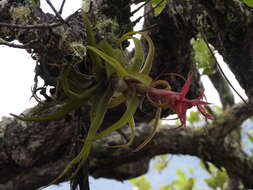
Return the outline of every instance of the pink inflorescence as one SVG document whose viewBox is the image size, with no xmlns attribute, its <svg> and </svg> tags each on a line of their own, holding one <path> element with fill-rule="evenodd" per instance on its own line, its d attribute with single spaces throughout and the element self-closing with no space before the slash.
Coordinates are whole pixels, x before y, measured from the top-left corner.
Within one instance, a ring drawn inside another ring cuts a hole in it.
<svg viewBox="0 0 253 190">
<path fill-rule="evenodd" d="M 179 119 L 181 123 L 182 124 L 176 128 L 187 126 L 186 125 L 186 115 L 187 109 L 188 109 L 193 106 L 197 106 L 199 112 L 205 117 L 209 119 L 213 119 L 213 116 L 206 112 L 204 105 L 211 104 L 207 102 L 202 100 L 204 95 L 203 91 L 198 98 L 194 99 L 188 99 L 186 98 L 186 94 L 188 93 L 190 85 L 191 85 L 192 78 L 192 74 L 189 74 L 186 80 L 181 75 L 174 73 L 167 73 L 162 75 L 170 75 L 179 76 L 179 77 L 184 79 L 186 81 L 185 82 L 180 92 L 176 92 L 169 89 L 160 89 L 152 87 L 149 91 L 148 94 L 152 101 L 160 105 L 164 108 L 168 108 L 175 112 L 178 116 Z"/>
</svg>

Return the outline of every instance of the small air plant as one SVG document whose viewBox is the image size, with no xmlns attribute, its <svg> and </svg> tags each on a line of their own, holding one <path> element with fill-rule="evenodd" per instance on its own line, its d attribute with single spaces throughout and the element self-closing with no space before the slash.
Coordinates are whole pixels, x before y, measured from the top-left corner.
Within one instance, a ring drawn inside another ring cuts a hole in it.
<svg viewBox="0 0 253 190">
<path fill-rule="evenodd" d="M 86 12 L 83 12 L 83 19 L 86 31 L 88 56 L 92 62 L 89 75 L 83 73 L 77 69 L 78 63 L 67 63 L 63 65 L 61 73 L 59 77 L 59 88 L 64 94 L 65 99 L 61 102 L 57 101 L 50 104 L 59 106 L 58 110 L 48 115 L 19 116 L 12 114 L 15 117 L 24 121 L 44 121 L 61 118 L 70 112 L 78 108 L 87 104 L 91 105 L 90 116 L 90 124 L 86 138 L 83 140 L 84 144 L 79 154 L 70 162 L 59 176 L 49 185 L 57 182 L 71 170 L 73 171 L 70 179 L 75 177 L 82 166 L 87 159 L 91 150 L 93 141 L 100 139 L 109 135 L 113 132 L 128 124 L 131 128 L 131 134 L 129 142 L 123 145 L 119 145 L 114 147 L 129 147 L 133 142 L 135 135 L 135 126 L 134 115 L 142 103 L 143 97 L 147 97 L 148 99 L 157 109 L 155 116 L 154 126 L 146 140 L 133 151 L 138 151 L 142 148 L 154 137 L 161 115 L 162 109 L 170 109 L 176 113 L 181 121 L 181 125 L 176 128 L 185 126 L 186 120 L 186 110 L 192 106 L 197 106 L 200 112 L 209 119 L 213 117 L 207 113 L 202 105 L 210 104 L 202 100 L 203 93 L 200 94 L 199 98 L 190 100 L 186 98 L 192 79 L 191 73 L 186 80 L 181 75 L 174 73 L 162 74 L 165 75 L 173 75 L 184 79 L 185 83 L 180 92 L 171 91 L 169 83 L 165 80 L 157 80 L 153 81 L 149 74 L 151 70 L 155 51 L 154 45 L 150 37 L 145 32 L 130 32 L 123 35 L 118 41 L 118 47 L 114 47 L 105 40 L 97 42 L 93 33 L 91 24 Z M 121 104 L 126 104 L 126 110 L 118 120 L 110 126 L 99 132 L 106 115 L 107 110 L 116 107 Z M 133 40 L 135 47 L 135 53 L 133 59 L 126 65 L 127 60 L 121 45 L 124 40 Z M 132 35 L 139 34 L 147 41 L 148 47 L 148 51 L 145 58 L 141 40 Z M 165 88 L 159 89 L 162 84 Z"/>
</svg>

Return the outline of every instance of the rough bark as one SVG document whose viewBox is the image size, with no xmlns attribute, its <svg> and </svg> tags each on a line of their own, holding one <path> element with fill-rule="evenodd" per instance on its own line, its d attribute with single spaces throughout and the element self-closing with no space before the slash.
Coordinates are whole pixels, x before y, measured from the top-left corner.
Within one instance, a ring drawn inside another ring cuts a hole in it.
<svg viewBox="0 0 253 190">
<path fill-rule="evenodd" d="M 237 1 L 208 1 L 200 0 L 198 1 L 208 14 L 207 19 L 209 20 L 209 24 L 202 26 L 202 29 L 206 32 L 208 40 L 212 45 L 214 45 L 223 56 L 230 68 L 234 73 L 240 84 L 243 88 L 251 101 L 252 91 L 252 85 L 250 85 L 252 80 L 252 26 L 252 9 L 244 5 L 243 6 L 243 2 Z M 211 30 L 205 28 L 211 25 Z"/>
<path fill-rule="evenodd" d="M 252 109 L 245 105 L 236 105 L 220 117 L 225 120 L 219 120 L 203 129 L 192 129 L 188 128 L 176 130 L 166 130 L 167 126 L 161 126 L 158 132 L 153 140 L 139 152 L 132 152 L 131 148 L 123 149 L 114 149 L 109 146 L 123 143 L 120 134 L 115 132 L 108 137 L 97 141 L 94 144 L 90 159 L 90 174 L 96 178 L 101 177 L 111 178 L 119 180 L 127 179 L 138 176 L 145 173 L 148 168 L 148 163 L 150 159 L 157 155 L 169 153 L 174 154 L 192 155 L 213 163 L 217 166 L 226 168 L 227 171 L 232 173 L 240 179 L 247 188 L 253 187 L 252 181 L 253 161 L 250 156 L 244 153 L 243 150 L 224 138 L 229 133 L 221 129 L 239 126 L 248 118 L 253 115 Z M 2 133 L 0 158 L 1 162 L 1 174 L 0 189 L 34 189 L 46 185 L 53 180 L 71 159 L 70 151 L 72 144 L 76 139 L 73 135 L 76 121 L 70 118 L 40 123 L 29 122 L 25 123 L 12 118 L 6 118 L 0 123 Z M 150 126 L 143 124 L 138 127 L 136 139 L 131 147 L 134 148 L 143 141 L 150 131 Z"/>
<path fill-rule="evenodd" d="M 192 50 L 190 42 L 198 33 L 203 33 L 211 44 L 215 46 L 223 56 L 251 100 L 253 92 L 251 83 L 253 75 L 252 62 L 253 56 L 252 49 L 252 11 L 239 1 L 227 0 L 220 1 L 208 0 L 199 0 L 185 1 L 171 0 L 167 7 L 158 17 L 154 17 L 148 6 L 146 10 L 146 18 L 144 28 L 155 25 L 152 29 L 148 31 L 154 41 L 156 49 L 156 56 L 151 76 L 155 77 L 161 73 L 176 72 L 186 76 L 190 71 L 194 73 L 194 78 L 189 97 L 197 97 L 202 89 L 199 80 L 199 76 L 192 60 Z M 222 114 L 216 116 L 215 120 L 204 129 L 190 129 L 166 130 L 166 125 L 161 127 L 153 140 L 139 152 L 135 153 L 131 152 L 131 148 L 126 149 L 112 149 L 107 145 L 122 144 L 122 139 L 119 134 L 115 133 L 108 137 L 94 143 L 93 150 L 90 157 L 90 174 L 96 177 L 103 177 L 124 180 L 144 174 L 148 169 L 149 160 L 156 155 L 169 153 L 174 154 L 194 155 L 206 161 L 210 161 L 219 167 L 224 167 L 235 179 L 239 179 L 248 188 L 253 188 L 253 159 L 244 152 L 241 147 L 234 144 L 227 138 L 230 133 L 241 126 L 242 122 L 253 115 L 252 105 L 239 104 L 229 108 Z M 0 189 L 8 190 L 35 189 L 46 185 L 54 179 L 63 169 L 73 156 L 71 151 L 77 138 L 75 131 L 79 122 L 73 112 L 64 118 L 47 122 L 22 122 L 12 118 L 5 118 L 0 124 L 0 164 L 1 170 Z M 41 69 L 39 75 L 44 79 L 46 84 L 55 86 L 55 79 L 59 74 L 57 69 L 51 65 L 60 62 L 65 63 L 83 61 L 83 57 L 76 53 L 71 44 L 78 42 L 86 45 L 84 28 L 80 14 L 77 12 L 67 19 L 68 25 L 60 23 L 55 16 L 43 13 L 41 9 L 32 7 L 23 0 L 9 0 L 4 6 L 0 7 L 0 37 L 7 42 L 17 40 L 25 45 L 25 49 L 34 55 L 36 60 L 40 63 L 37 69 Z M 123 33 L 131 30 L 129 1 L 123 0 L 97 0 L 98 9 L 97 16 L 103 20 L 110 18 L 114 21 L 109 25 L 96 29 L 98 40 L 104 35 L 111 41 Z M 143 141 L 148 134 L 150 127 L 145 122 L 138 127 L 137 136 L 132 146 L 135 147 Z M 106 123 L 111 122 L 122 113 L 123 107 L 118 110 L 114 110 L 108 115 Z M 182 86 L 183 81 L 175 79 L 169 79 L 175 90 Z M 143 122 L 151 119 L 144 114 L 138 111 L 137 118 Z M 144 104 L 143 109 L 147 112 L 153 112 L 154 108 L 148 104 Z M 88 125 L 88 111 L 83 111 L 84 121 Z M 171 111 L 165 111 L 163 115 L 168 115 Z M 40 24 L 39 27 L 31 28 L 35 24 Z M 16 24 L 16 27 L 2 23 Z M 129 133 L 125 128 L 124 133 Z M 108 29 L 114 30 L 108 33 Z"/>
</svg>

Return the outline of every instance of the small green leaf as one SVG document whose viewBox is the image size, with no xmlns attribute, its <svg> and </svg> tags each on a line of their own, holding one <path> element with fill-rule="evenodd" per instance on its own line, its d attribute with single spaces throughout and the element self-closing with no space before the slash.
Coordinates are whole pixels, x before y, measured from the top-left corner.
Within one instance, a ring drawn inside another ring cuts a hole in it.
<svg viewBox="0 0 253 190">
<path fill-rule="evenodd" d="M 176 173 L 180 181 L 182 181 L 186 180 L 186 176 L 184 172 L 182 172 L 184 171 L 180 169 L 176 171 Z"/>
<path fill-rule="evenodd" d="M 214 189 L 216 189 L 217 185 L 215 179 L 216 178 L 208 178 L 204 180 L 208 186 Z"/>
<path fill-rule="evenodd" d="M 189 172 L 192 176 L 194 173 L 194 172 L 193 168 L 189 168 Z"/>
<path fill-rule="evenodd" d="M 40 7 L 40 0 L 27 0 L 35 7 Z"/>
<path fill-rule="evenodd" d="M 160 190 L 175 190 L 175 189 L 172 184 L 168 184 L 170 185 L 162 185 L 160 186 Z"/>
<path fill-rule="evenodd" d="M 194 60 L 196 64 L 199 69 L 203 69 L 202 74 L 208 75 L 212 74 L 216 72 L 214 68 L 215 61 L 209 50 L 209 49 L 206 44 L 204 40 L 200 37 L 195 40 L 192 41 L 192 45 L 194 52 Z"/>
<path fill-rule="evenodd" d="M 252 143 L 253 141 L 253 136 L 251 134 L 247 134 L 248 138 Z"/>
<path fill-rule="evenodd" d="M 165 169 L 168 165 L 168 162 L 157 162 L 154 166 L 154 168 L 160 172 Z"/>
<path fill-rule="evenodd" d="M 119 61 L 112 57 L 108 55 L 102 51 L 95 47 L 91 46 L 88 45 L 87 48 L 98 55 L 114 68 L 118 75 L 122 78 L 126 77 L 128 74 L 124 67 L 121 65 Z"/>
<path fill-rule="evenodd" d="M 151 185 L 148 181 L 145 176 L 140 176 L 140 177 L 129 180 L 131 184 L 132 183 L 134 186 L 138 187 L 138 190 L 149 190 L 151 189 Z"/>
<path fill-rule="evenodd" d="M 187 119 L 191 124 L 194 123 L 201 121 L 200 120 L 199 112 L 192 111 L 191 110 L 190 115 Z"/>
<path fill-rule="evenodd" d="M 225 111 L 219 106 L 212 106 L 212 111 L 213 109 L 215 113 L 220 115 L 221 114 Z"/>
<path fill-rule="evenodd" d="M 167 156 L 168 157 L 167 155 L 163 155 L 159 156 L 155 159 L 156 161 L 154 165 L 154 168 L 160 172 L 165 169 L 168 165 L 169 164 L 168 160 Z"/>
<path fill-rule="evenodd" d="M 225 183 L 228 179 L 228 176 L 225 169 L 221 168 L 222 169 L 219 169 L 212 164 L 209 163 L 208 165 L 209 167 L 209 171 L 208 171 L 211 175 L 211 177 L 205 179 L 205 181 L 209 187 L 213 188 L 214 189 L 220 188 L 222 189 Z"/>
<path fill-rule="evenodd" d="M 248 6 L 253 8 L 253 0 L 244 0 L 244 3 Z"/>
<path fill-rule="evenodd" d="M 195 183 L 195 179 L 191 177 L 189 178 L 187 178 L 184 172 L 182 172 L 184 171 L 179 169 L 176 173 L 177 173 L 178 179 L 173 181 L 172 180 L 172 184 L 176 187 L 177 187 L 178 190 L 193 190 L 194 185 Z"/>
<path fill-rule="evenodd" d="M 133 115 L 136 111 L 138 107 L 139 103 L 139 100 L 136 94 L 126 100 L 127 102 L 127 109 L 124 114 L 123 114 L 119 120 L 112 125 L 108 127 L 104 130 L 95 136 L 94 138 L 88 139 L 86 139 L 91 141 L 99 139 L 109 135 L 110 134 L 114 131 L 117 130 L 126 124 L 130 121 Z"/>
<path fill-rule="evenodd" d="M 187 180 L 183 181 L 175 181 L 173 184 L 180 190 L 193 190 L 194 185 L 195 183 L 195 179 L 193 178 L 188 178 Z"/>
<path fill-rule="evenodd" d="M 167 2 L 167 0 L 152 0 L 151 3 L 151 4 L 154 9 L 154 15 L 156 16 L 160 15 L 162 11 L 166 8 Z"/>
</svg>

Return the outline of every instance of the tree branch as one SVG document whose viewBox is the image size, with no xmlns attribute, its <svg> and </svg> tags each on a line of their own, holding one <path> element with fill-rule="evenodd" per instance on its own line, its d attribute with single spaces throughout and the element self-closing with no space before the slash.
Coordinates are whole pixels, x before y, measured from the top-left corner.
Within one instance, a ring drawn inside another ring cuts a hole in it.
<svg viewBox="0 0 253 190">
<path fill-rule="evenodd" d="M 149 161 L 153 156 L 167 153 L 174 154 L 195 155 L 218 166 L 224 166 L 228 172 L 239 178 L 247 188 L 253 188 L 253 161 L 241 148 L 226 140 L 227 135 L 240 126 L 245 120 L 253 115 L 252 105 L 239 104 L 230 108 L 205 129 L 190 129 L 166 130 L 162 126 L 153 140 L 139 152 L 133 153 L 130 148 L 126 149 L 112 149 L 107 145 L 121 144 L 121 137 L 116 133 L 94 143 L 93 150 L 90 159 L 90 171 L 92 176 L 112 178 L 121 180 L 140 175 L 147 171 Z M 46 185 L 60 173 L 73 156 L 71 152 L 75 136 L 75 130 L 77 123 L 75 116 L 70 114 L 62 119 L 40 123 L 34 122 L 23 122 L 12 119 L 4 119 L 0 124 L 0 164 L 1 170 L 0 189 L 22 190 L 40 187 Z M 197 34 L 199 25 L 195 23 L 199 15 L 191 15 L 192 11 L 184 7 L 190 1 L 176 1 L 175 7 L 170 5 L 160 16 L 155 18 L 150 14 L 146 15 L 145 27 L 156 25 L 150 32 L 156 48 L 156 55 L 152 75 L 154 77 L 163 72 L 174 72 L 186 75 L 194 69 L 191 54 L 192 48 L 190 44 L 191 39 Z M 198 6 L 211 8 L 206 18 L 213 17 L 212 11 L 222 18 L 220 22 L 214 17 L 213 27 L 207 35 L 208 39 L 225 57 L 250 97 L 253 92 L 251 83 L 253 74 L 252 63 L 252 42 L 246 43 L 252 34 L 252 26 L 244 22 L 245 10 L 238 9 L 234 0 L 227 7 L 221 4 L 216 5 L 213 1 L 196 0 Z M 83 23 L 80 14 L 76 13 L 69 18 L 70 27 L 64 25 L 54 28 L 40 28 L 27 32 L 27 28 L 0 27 L 0 38 L 16 39 L 25 44 L 34 39 L 41 39 L 31 47 L 38 56 L 41 64 L 48 65 L 66 61 L 70 62 L 80 60 L 80 57 L 74 55 L 70 44 L 74 42 L 81 42 L 85 45 L 85 36 Z M 0 21 L 20 26 L 53 23 L 57 19 L 53 16 L 44 13 L 39 9 L 31 8 L 24 4 L 8 3 L 0 13 Z M 97 0 L 101 2 L 112 3 L 112 7 L 104 6 L 102 12 L 109 17 L 116 20 L 118 35 L 127 31 L 132 28 L 129 18 L 130 12 L 129 1 L 119 0 L 115 3 L 110 0 Z M 137 131 L 137 136 L 132 147 L 136 147 L 148 136 L 150 128 L 147 124 L 140 124 Z M 197 80 L 199 76 L 195 73 L 195 81 L 191 87 L 190 97 L 197 97 L 201 90 Z M 182 83 L 175 79 L 170 79 L 173 88 L 178 89 L 182 87 Z M 31 10 L 16 19 L 14 12 L 19 9 Z M 110 117 L 118 118 L 121 112 L 113 110 Z M 148 121 L 138 111 L 137 120 Z M 178 5 L 182 5 L 185 9 L 181 13 Z M 155 109 L 151 106 L 145 109 L 151 112 Z M 232 16 L 227 14 L 232 14 L 234 19 L 226 20 Z M 172 12 L 176 6 L 178 12 Z M 83 117 L 89 117 L 86 111 Z M 144 160 L 143 166 L 139 164 Z M 118 7 L 124 7 L 123 11 Z M 242 59 L 242 65 L 238 64 Z M 215 1 L 220 4 L 222 1 Z M 163 114 L 168 115 L 169 111 Z M 249 23 L 253 22 L 249 18 Z M 234 25 L 236 30 L 232 30 Z M 108 122 L 112 118 L 108 117 Z"/>
<path fill-rule="evenodd" d="M 231 108 L 227 110 L 222 114 L 218 116 L 217 120 L 214 121 L 210 126 L 208 129 L 208 132 L 211 137 L 219 141 L 223 139 L 234 130 L 241 126 L 242 123 L 247 119 L 252 116 L 253 112 L 252 105 L 246 105 L 245 103 L 241 103 L 235 105 Z"/>
<path fill-rule="evenodd" d="M 253 171 L 253 162 L 251 158 L 242 151 L 240 147 L 235 147 L 230 142 L 224 141 L 224 136 L 218 134 L 226 134 L 230 131 L 228 130 L 240 125 L 243 121 L 253 115 L 253 110 L 244 104 L 231 107 L 228 112 L 220 117 L 225 118 L 221 121 L 217 120 L 205 129 L 192 129 L 188 128 L 176 130 L 165 130 L 166 126 L 161 126 L 158 132 L 153 140 L 139 152 L 133 153 L 131 148 L 123 149 L 114 149 L 107 146 L 123 143 L 119 133 L 114 133 L 108 137 L 94 142 L 93 151 L 90 158 L 90 174 L 96 177 L 106 177 L 121 180 L 138 176 L 145 173 L 148 168 L 148 163 L 151 158 L 157 155 L 170 153 L 171 154 L 180 154 L 197 156 L 218 166 L 223 166 L 230 172 L 239 177 L 247 187 L 253 187 L 252 175 L 244 175 L 249 174 Z M 2 177 L 0 183 L 4 189 L 11 186 L 12 190 L 27 189 L 31 187 L 40 187 L 46 185 L 59 174 L 70 160 L 72 156 L 70 152 L 74 138 L 74 130 L 77 122 L 70 114 L 67 117 L 59 120 L 44 122 L 22 122 L 12 118 L 4 119 L 0 124 L 2 133 L 0 144 L 1 149 L 0 154 L 0 163 L 1 169 L 0 173 Z M 137 135 L 132 147 L 135 147 L 145 140 L 151 130 L 149 125 L 141 124 L 137 129 Z M 127 134 L 130 130 L 123 130 Z M 111 172 L 107 172 L 109 168 Z M 142 167 L 139 166 L 142 162 Z M 242 169 L 238 170 L 239 166 Z"/>
</svg>

